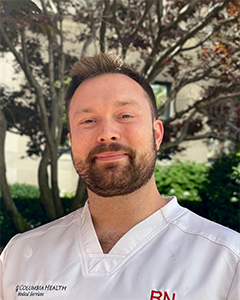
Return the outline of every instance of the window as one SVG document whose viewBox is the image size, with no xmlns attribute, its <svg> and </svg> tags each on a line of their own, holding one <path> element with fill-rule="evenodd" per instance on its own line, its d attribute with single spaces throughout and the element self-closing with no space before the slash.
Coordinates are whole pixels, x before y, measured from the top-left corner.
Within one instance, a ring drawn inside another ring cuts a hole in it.
<svg viewBox="0 0 240 300">
<path fill-rule="evenodd" d="M 171 85 L 170 83 L 162 82 L 156 82 L 150 86 L 152 87 L 152 88 L 156 98 L 157 107 L 159 108 L 165 101 L 171 90 Z M 162 120 L 165 120 L 169 118 L 170 116 L 170 104 L 165 111 L 164 114 L 163 114 L 158 117 Z"/>
</svg>

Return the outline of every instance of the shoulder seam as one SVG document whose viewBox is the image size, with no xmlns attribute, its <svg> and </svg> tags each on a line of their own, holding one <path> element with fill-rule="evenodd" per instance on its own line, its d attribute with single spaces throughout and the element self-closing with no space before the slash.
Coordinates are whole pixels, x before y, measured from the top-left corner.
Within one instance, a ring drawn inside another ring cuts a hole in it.
<svg viewBox="0 0 240 300">
<path fill-rule="evenodd" d="M 16 235 L 15 237 L 20 236 L 21 238 L 21 240 L 23 240 L 34 237 L 38 236 L 47 232 L 55 228 L 59 228 L 68 226 L 75 222 L 76 222 L 76 218 L 74 218 L 71 222 L 64 225 L 59 224 L 59 225 L 57 224 L 52 226 L 45 230 L 34 233 L 31 233 L 31 229 L 29 232 L 30 233 L 25 235 L 27 236 L 21 236 L 25 234 L 24 233 Z M 16 241 L 14 240 L 11 241 L 11 245 L 12 245 L 18 242 L 18 238 Z M 40 226 L 33 229 L 33 230 L 42 227 Z M 43 226 L 48 224 L 47 222 L 46 224 L 42 225 Z M 49 222 L 50 225 L 51 222 Z M 25 233 L 27 233 L 26 231 Z"/>
<path fill-rule="evenodd" d="M 163 213 L 163 217 L 166 222 L 167 223 L 172 225 L 176 227 L 182 231 L 182 232 L 186 234 L 198 236 L 204 238 L 208 240 L 214 244 L 224 247 L 230 250 L 234 255 L 240 259 L 240 253 L 239 253 L 229 245 L 225 244 L 227 243 L 219 242 L 215 241 L 209 237 L 203 234 L 195 232 L 191 232 L 184 229 L 179 225 L 174 223 L 175 222 L 168 221 L 165 217 Z M 178 213 L 177 218 L 179 215 Z M 176 218 L 177 217 L 173 218 L 176 219 Z"/>
</svg>

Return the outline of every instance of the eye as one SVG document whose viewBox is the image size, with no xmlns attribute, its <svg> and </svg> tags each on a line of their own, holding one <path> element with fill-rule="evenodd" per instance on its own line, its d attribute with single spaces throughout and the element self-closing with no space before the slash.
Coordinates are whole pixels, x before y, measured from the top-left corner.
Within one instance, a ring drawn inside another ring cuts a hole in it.
<svg viewBox="0 0 240 300">
<path fill-rule="evenodd" d="M 86 126 L 91 125 L 95 123 L 95 120 L 93 119 L 85 119 L 79 122 L 81 123 L 78 123 L 82 126 Z"/>
<path fill-rule="evenodd" d="M 83 120 L 80 124 L 90 124 L 94 122 L 94 120 L 92 119 L 85 119 L 87 120 Z"/>
<path fill-rule="evenodd" d="M 89 119 L 84 121 L 83 120 L 82 124 L 88 124 L 93 123 L 93 120 L 91 119 Z"/>
<path fill-rule="evenodd" d="M 123 119 L 129 119 L 133 117 L 131 115 L 127 115 L 127 114 L 120 117 Z"/>
</svg>

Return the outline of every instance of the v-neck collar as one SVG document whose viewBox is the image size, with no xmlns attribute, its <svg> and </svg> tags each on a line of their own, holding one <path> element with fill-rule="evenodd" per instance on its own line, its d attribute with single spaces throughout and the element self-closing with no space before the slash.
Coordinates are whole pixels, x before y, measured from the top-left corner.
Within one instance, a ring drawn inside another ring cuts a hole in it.
<svg viewBox="0 0 240 300">
<path fill-rule="evenodd" d="M 126 233 L 114 246 L 108 254 L 104 254 L 101 247 L 96 234 L 89 209 L 89 205 L 87 201 L 78 220 L 78 238 L 80 246 L 81 257 L 85 275 L 98 275 L 109 276 L 115 272 L 135 253 L 140 249 L 157 234 L 168 225 L 167 224 L 164 214 L 174 213 L 172 209 L 176 204 L 177 201 L 175 197 L 163 207 L 135 226 Z M 168 198 L 164 198 L 169 201 L 170 197 Z"/>
</svg>

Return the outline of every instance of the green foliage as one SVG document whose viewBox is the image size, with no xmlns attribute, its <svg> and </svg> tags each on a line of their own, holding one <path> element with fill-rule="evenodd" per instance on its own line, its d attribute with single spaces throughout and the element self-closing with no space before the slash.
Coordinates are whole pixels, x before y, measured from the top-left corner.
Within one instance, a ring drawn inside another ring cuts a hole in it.
<svg viewBox="0 0 240 300">
<path fill-rule="evenodd" d="M 8 215 L 4 205 L 2 202 L 2 198 L 1 200 L 0 205 L 0 233 L 1 231 L 0 238 L 0 247 L 4 246 L 9 240 L 12 237 L 18 233 L 10 219 L 9 215 Z"/>
<path fill-rule="evenodd" d="M 229 155 L 223 155 L 223 157 L 215 162 L 209 170 L 206 181 L 202 187 L 199 191 L 199 196 L 201 197 L 204 207 L 206 213 L 205 214 L 206 217 L 214 221 L 239 231 L 240 227 L 240 204 L 239 193 L 240 171 L 239 154 L 231 154 Z"/>
<path fill-rule="evenodd" d="M 197 164 L 193 162 L 184 162 L 174 161 L 171 165 L 162 166 L 156 165 L 155 172 L 156 182 L 158 189 L 163 196 L 175 195 L 183 206 L 204 217 L 228 227 L 236 231 L 240 231 L 240 210 L 239 195 L 240 169 L 239 154 L 231 154 L 222 156 L 221 160 L 216 161 L 210 168 L 203 164 Z"/>
<path fill-rule="evenodd" d="M 11 195 L 12 198 L 27 199 L 40 198 L 40 193 L 38 187 L 33 185 L 27 184 L 14 183 L 14 184 L 9 185 L 9 187 Z M 1 193 L 1 189 L 0 192 L 0 197 L 2 196 Z"/>
<path fill-rule="evenodd" d="M 19 211 L 22 215 L 28 222 L 33 229 L 50 221 L 49 220 L 40 199 L 40 195 L 39 191 L 37 187 L 32 185 L 15 183 L 16 184 L 9 185 L 10 191 L 14 201 Z M 1 231 L 0 242 L 0 246 L 4 245 L 8 242 L 11 237 L 18 233 L 13 224 L 11 220 L 3 202 L 1 192 L 0 195 L 0 227 Z M 65 197 L 62 200 L 65 213 L 69 211 L 72 199 Z"/>
<path fill-rule="evenodd" d="M 164 166 L 160 165 L 156 165 L 155 172 L 155 176 L 157 187 L 160 192 L 163 196 L 176 195 L 179 201 L 187 200 L 190 201 L 202 201 L 198 194 L 198 189 L 203 186 L 203 184 L 206 179 L 208 168 L 205 164 L 198 164 L 190 161 L 182 162 L 176 160 L 172 163 Z"/>
</svg>

